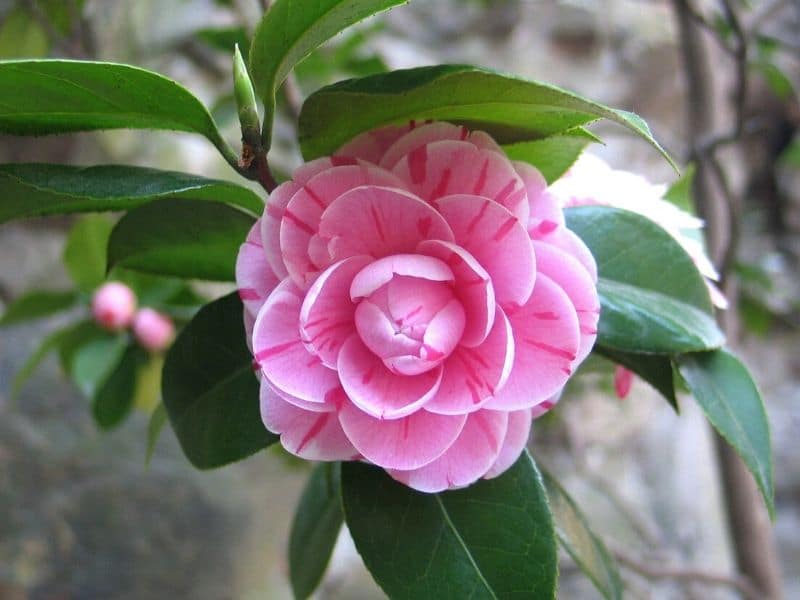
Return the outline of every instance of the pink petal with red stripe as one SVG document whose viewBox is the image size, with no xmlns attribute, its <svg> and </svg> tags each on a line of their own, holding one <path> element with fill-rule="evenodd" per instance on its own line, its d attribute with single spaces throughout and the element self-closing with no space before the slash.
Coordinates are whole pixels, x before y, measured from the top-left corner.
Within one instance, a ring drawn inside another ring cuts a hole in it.
<svg viewBox="0 0 800 600">
<path fill-rule="evenodd" d="M 384 468 L 409 470 L 421 467 L 431 462 L 443 454 L 459 436 L 466 420 L 466 415 L 444 416 L 427 412 L 423 409 L 401 419 L 381 420 L 367 414 L 351 403 L 344 403 L 339 413 L 340 422 L 345 433 L 355 448 L 369 461 Z"/>
<path fill-rule="evenodd" d="M 431 493 L 468 486 L 483 476 L 495 462 L 504 444 L 508 423 L 508 413 L 493 411 L 479 411 L 469 415 L 459 437 L 439 458 L 420 468 L 413 470 L 388 470 L 389 474 L 395 479 L 419 491 Z"/>
<path fill-rule="evenodd" d="M 564 224 L 564 217 L 562 208 L 556 197 L 548 191 L 546 181 L 540 172 L 530 164 L 514 160 L 513 165 L 522 179 L 526 189 L 530 215 L 527 225 L 528 229 L 532 231 L 540 228 L 544 231 L 551 230 L 557 226 Z"/>
<path fill-rule="evenodd" d="M 278 284 L 278 280 L 267 261 L 266 255 L 261 240 L 261 220 L 257 220 L 249 231 L 245 241 L 240 247 L 236 263 L 236 281 L 238 292 L 247 313 L 254 319 L 271 292 Z"/>
<path fill-rule="evenodd" d="M 396 254 L 375 260 L 354 277 L 350 290 L 350 297 L 354 300 L 368 296 L 397 277 L 408 277 L 418 280 L 424 280 L 438 282 L 448 282 L 454 280 L 454 275 L 451 269 L 441 260 L 428 256 L 413 254 Z"/>
<path fill-rule="evenodd" d="M 444 370 L 441 384 L 437 393 L 425 406 L 427 410 L 441 414 L 457 414 L 473 412 L 479 409 L 500 389 L 505 385 L 514 363 L 514 341 L 510 322 L 498 306 L 494 325 L 488 337 L 479 346 L 472 348 L 461 346 L 457 348 L 444 364 Z"/>
<path fill-rule="evenodd" d="M 581 336 L 581 342 L 573 368 L 577 367 L 589 354 L 596 340 L 600 309 L 600 305 L 596 287 L 583 265 L 570 255 L 555 246 L 542 242 L 534 241 L 534 249 L 537 259 L 537 266 L 539 273 L 548 276 L 566 292 L 575 308 L 578 318 Z"/>
<path fill-rule="evenodd" d="M 342 429 L 335 411 L 325 412 L 314 412 L 301 409 L 285 401 L 266 385 L 262 383 L 261 392 L 261 415 L 267 429 L 276 434 L 280 434 L 282 446 L 291 453 L 304 459 L 329 461 L 340 460 L 352 460 L 358 453 L 350 442 Z"/>
<path fill-rule="evenodd" d="M 530 237 L 520 221 L 505 208 L 487 198 L 469 195 L 452 195 L 437 201 L 436 205 L 454 233 L 457 244 L 463 247 L 475 258 L 491 277 L 497 302 L 504 306 L 525 304 L 532 293 L 536 276 L 536 261 Z"/>
<path fill-rule="evenodd" d="M 515 361 L 508 381 L 484 407 L 497 410 L 517 410 L 531 407 L 560 391 L 572 373 L 572 365 L 576 358 L 580 341 L 579 325 L 575 310 L 569 298 L 563 290 L 547 276 L 539 274 L 534 291 L 528 303 L 508 315 L 514 333 L 515 347 Z"/>
<path fill-rule="evenodd" d="M 335 372 L 322 364 L 320 358 L 308 352 L 300 337 L 299 321 L 302 301 L 302 293 L 290 279 L 284 279 L 272 293 L 258 315 L 253 332 L 253 345 L 254 355 L 265 378 L 275 387 L 292 396 L 311 402 L 324 402 L 327 394 L 332 390 L 340 386 Z"/>
<path fill-rule="evenodd" d="M 555 246 L 567 254 L 573 256 L 586 270 L 593 282 L 597 282 L 597 266 L 594 258 L 591 252 L 582 240 L 573 232 L 564 226 L 557 226 L 544 233 L 538 229 L 530 231 L 532 240 L 544 242 Z"/>
<path fill-rule="evenodd" d="M 398 139 L 417 126 L 415 121 L 402 125 L 389 125 L 378 129 L 365 132 L 357 136 L 336 151 L 335 157 L 350 157 L 362 159 L 375 164 L 379 164 L 387 149 Z"/>
<path fill-rule="evenodd" d="M 441 380 L 441 367 L 436 367 L 418 375 L 410 376 L 396 374 L 389 370 L 382 360 L 368 349 L 357 335 L 353 335 L 344 344 L 339 355 L 338 370 L 342 385 L 350 401 L 366 413 L 378 419 L 397 419 L 417 411 L 435 394 Z"/>
<path fill-rule="evenodd" d="M 442 216 L 430 206 L 412 194 L 398 189 L 370 186 L 363 186 L 347 192 L 334 201 L 323 214 L 320 226 L 320 235 L 331 240 L 329 245 L 334 261 L 355 255 L 363 254 L 379 258 L 386 256 L 413 252 L 421 240 L 432 239 L 454 240 L 452 232 Z"/>
<path fill-rule="evenodd" d="M 363 256 L 354 256 L 334 264 L 323 272 L 307 292 L 302 304 L 299 319 L 301 337 L 308 351 L 320 357 L 324 365 L 335 369 L 340 349 L 345 340 L 355 331 L 354 314 L 356 308 L 350 298 L 350 287 L 355 275 L 371 262 L 371 258 Z"/>
<path fill-rule="evenodd" d="M 506 434 L 500 451 L 494 463 L 484 476 L 487 480 L 502 474 L 516 462 L 526 447 L 530 434 L 532 418 L 530 410 L 508 411 L 508 421 Z"/>
<path fill-rule="evenodd" d="M 302 187 L 293 181 L 288 181 L 278 186 L 269 196 L 261 222 L 261 236 L 268 263 L 278 278 L 282 279 L 289 275 L 281 253 L 280 240 L 280 228 L 286 207 L 294 194 Z"/>
<path fill-rule="evenodd" d="M 531 418 L 536 419 L 542 416 L 554 408 L 558 403 L 562 395 L 562 391 L 541 402 L 530 409 Z"/>
</svg>

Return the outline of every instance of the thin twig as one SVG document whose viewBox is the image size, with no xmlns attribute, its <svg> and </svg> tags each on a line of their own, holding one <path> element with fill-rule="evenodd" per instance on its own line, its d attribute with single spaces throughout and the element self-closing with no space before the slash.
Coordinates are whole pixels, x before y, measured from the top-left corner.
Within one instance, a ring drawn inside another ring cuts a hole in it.
<svg viewBox="0 0 800 600">
<path fill-rule="evenodd" d="M 621 549 L 612 547 L 611 552 L 620 563 L 632 571 L 650 580 L 669 579 L 678 581 L 702 583 L 710 585 L 732 587 L 749 600 L 763 600 L 763 595 L 758 592 L 749 580 L 742 576 L 721 574 L 697 569 L 672 566 L 654 565 L 645 563 L 631 556 Z"/>
<path fill-rule="evenodd" d="M 725 17 L 731 27 L 734 43 L 733 50 L 736 66 L 735 108 L 736 112 L 736 120 L 735 125 L 737 134 L 740 136 L 744 127 L 745 117 L 746 100 L 748 85 L 748 66 L 747 62 L 748 54 L 748 39 L 744 31 L 736 9 L 730 0 L 720 0 Z"/>
</svg>

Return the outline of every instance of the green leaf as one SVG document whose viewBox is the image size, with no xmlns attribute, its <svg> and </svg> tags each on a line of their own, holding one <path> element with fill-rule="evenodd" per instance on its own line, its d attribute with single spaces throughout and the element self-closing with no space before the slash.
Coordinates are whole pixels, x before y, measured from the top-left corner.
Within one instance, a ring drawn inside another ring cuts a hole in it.
<svg viewBox="0 0 800 600">
<path fill-rule="evenodd" d="M 178 83 L 156 73 L 125 64 L 68 60 L 20 60 L 0 63 L 0 132 L 18 135 L 38 135 L 109 129 L 162 129 L 198 133 L 208 138 L 232 165 L 239 159 L 223 139 L 208 111 L 198 99 Z"/>
<path fill-rule="evenodd" d="M 128 344 L 121 359 L 108 377 L 96 391 L 92 398 L 92 412 L 95 422 L 100 428 L 108 430 L 118 426 L 130 412 L 134 405 L 137 377 L 138 371 L 146 359 L 146 354 L 137 344 Z"/>
<path fill-rule="evenodd" d="M 46 56 L 50 48 L 50 43 L 46 31 L 26 10 L 19 8 L 4 15 L 0 21 L 0 59 L 8 59 L 28 57 L 41 57 Z"/>
<path fill-rule="evenodd" d="M 208 203 L 196 203 L 190 200 L 159 200 L 135 209 L 123 216 L 113 229 L 108 244 L 108 262 L 110 267 L 119 266 L 155 274 L 210 280 L 235 281 L 235 264 L 239 249 L 254 221 L 253 217 L 225 205 Z"/>
<path fill-rule="evenodd" d="M 303 0 L 277 0 L 264 16 L 256 29 L 250 52 L 250 71 L 257 91 L 265 105 L 264 132 L 265 145 L 269 147 L 276 91 L 294 66 L 322 44 L 350 26 L 372 15 L 403 3 L 408 0 L 318 0 L 314 2 Z"/>
<path fill-rule="evenodd" d="M 325 572 L 343 522 L 340 489 L 340 468 L 338 463 L 321 463 L 315 467 L 308 480 L 296 510 L 292 524 L 289 542 L 289 564 L 292 589 L 296 599 L 304 600 L 312 594 L 319 584 Z"/>
<path fill-rule="evenodd" d="M 263 211 L 264 204 L 257 194 L 244 187 L 225 181 L 211 179 L 189 174 L 136 167 L 113 165 L 86 167 L 46 164 L 0 164 L 0 223 L 19 218 L 71 213 L 128 210 L 157 199 L 181 198 L 230 203 L 259 214 Z"/>
<path fill-rule="evenodd" d="M 770 514 L 774 519 L 774 497 L 773 464 L 769 424 L 762 398 L 747 368 L 733 355 L 724 349 L 711 352 L 684 355 L 675 359 L 677 369 L 710 422 L 737 452 L 753 475 L 762 494 Z"/>
<path fill-rule="evenodd" d="M 98 330 L 95 334 L 88 338 L 78 342 L 72 353 L 69 372 L 75 384 L 86 397 L 92 398 L 100 391 L 116 369 L 126 351 L 128 344 L 127 336 L 123 334 L 112 334 Z"/>
<path fill-rule="evenodd" d="M 507 145 L 502 148 L 511 159 L 526 162 L 536 167 L 550 184 L 559 178 L 573 165 L 584 149 L 593 140 L 581 135 L 554 135 L 542 139 Z"/>
<path fill-rule="evenodd" d="M 146 464 L 149 464 L 153 456 L 158 439 L 163 428 L 167 421 L 167 414 L 163 403 L 160 401 L 151 414 L 148 424 L 147 433 Z"/>
<path fill-rule="evenodd" d="M 40 318 L 65 310 L 73 306 L 77 299 L 75 292 L 71 291 L 48 291 L 43 290 L 28 292 L 15 300 L 8 306 L 0 319 L 0 327 Z"/>
<path fill-rule="evenodd" d="M 629 353 L 621 352 L 607 347 L 599 346 L 595 349 L 599 354 L 625 367 L 646 381 L 668 401 L 675 411 L 680 412 L 675 392 L 672 363 L 669 357 L 654 355 Z"/>
<path fill-rule="evenodd" d="M 213 49 L 223 52 L 228 56 L 232 55 L 237 44 L 241 50 L 244 60 L 247 61 L 249 56 L 250 41 L 245 27 L 237 27 L 212 28 L 207 28 L 199 30 L 196 34 L 199 39 Z"/>
<path fill-rule="evenodd" d="M 465 489 L 433 494 L 420 493 L 393 480 L 381 469 L 356 462 L 344 463 L 342 467 L 342 490 L 345 518 L 357 548 L 370 572 L 390 598 L 394 599 L 533 598 L 555 598 L 557 578 L 557 548 L 551 515 L 541 478 L 530 455 L 526 451 L 511 468 L 498 478 L 480 481 Z"/>
<path fill-rule="evenodd" d="M 687 213 L 694 215 L 695 214 L 692 190 L 696 169 L 694 165 L 690 164 L 684 171 L 679 179 L 670 186 L 664 196 L 664 199 L 670 202 Z"/>
<path fill-rule="evenodd" d="M 655 140 L 644 121 L 633 113 L 609 108 L 554 86 L 470 66 L 458 65 L 445 65 L 396 71 L 342 82 L 322 89 L 311 95 L 304 104 L 299 121 L 299 136 L 304 156 L 308 160 L 331 153 L 357 134 L 384 125 L 418 119 L 448 120 L 488 132 L 502 145 L 538 139 L 570 130 L 603 117 L 622 125 L 645 139 L 672 162 Z"/>
<path fill-rule="evenodd" d="M 623 586 L 616 561 L 599 538 L 591 529 L 586 519 L 573 500 L 559 483 L 546 470 L 542 470 L 542 474 L 556 526 L 556 533 L 560 543 L 573 559 L 577 565 L 589 578 L 604 598 L 611 600 L 622 600 Z"/>
<path fill-rule="evenodd" d="M 624 352 L 666 354 L 673 354 L 711 349 L 722 345 L 724 338 L 712 317 L 712 306 L 706 284 L 692 260 L 670 234 L 648 219 L 632 212 L 606 207 L 590 206 L 566 209 L 567 224 L 587 245 L 597 261 L 600 280 L 598 286 L 602 307 L 598 333 L 598 345 Z"/>
<path fill-rule="evenodd" d="M 71 230 L 66 242 L 63 258 L 66 269 L 72 279 L 79 290 L 85 293 L 90 293 L 106 279 L 106 247 L 112 228 L 112 222 L 102 215 L 87 215 L 77 221 Z"/>
<path fill-rule="evenodd" d="M 242 459 L 275 442 L 278 438 L 266 430 L 261 419 L 259 407 L 259 384 L 252 367 L 252 357 L 245 341 L 242 304 L 237 294 L 233 293 L 206 305 L 182 331 L 167 354 L 162 376 L 162 397 L 169 419 L 186 456 L 197 468 L 206 469 L 217 467 Z"/>
<path fill-rule="evenodd" d="M 18 397 L 19 393 L 24 385 L 30 378 L 41 363 L 51 351 L 59 349 L 63 343 L 71 339 L 75 334 L 76 329 L 83 329 L 87 322 L 81 322 L 81 323 L 57 330 L 45 337 L 37 348 L 26 360 L 15 375 L 11 383 L 10 397 L 13 399 Z"/>
</svg>

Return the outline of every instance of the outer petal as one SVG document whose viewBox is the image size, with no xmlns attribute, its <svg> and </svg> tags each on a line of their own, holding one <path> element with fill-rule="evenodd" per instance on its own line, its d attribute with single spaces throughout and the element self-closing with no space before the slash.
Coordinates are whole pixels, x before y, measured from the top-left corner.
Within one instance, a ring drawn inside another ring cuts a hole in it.
<svg viewBox="0 0 800 600">
<path fill-rule="evenodd" d="M 515 463 L 525 448 L 530 434 L 532 418 L 530 410 L 521 410 L 508 412 L 508 426 L 502 447 L 497 458 L 492 466 L 484 476 L 487 480 L 499 476 Z"/>
<path fill-rule="evenodd" d="M 462 194 L 444 197 L 435 203 L 452 229 L 458 244 L 470 252 L 491 276 L 497 301 L 502 305 L 522 305 L 526 303 L 532 292 L 536 275 L 536 263 L 532 244 L 529 235 L 518 219 L 503 207 L 487 198 Z"/>
<path fill-rule="evenodd" d="M 483 342 L 494 324 L 495 306 L 495 293 L 489 274 L 471 254 L 460 246 L 439 240 L 429 240 L 421 243 L 416 250 L 422 254 L 438 258 L 446 263 L 451 269 L 455 278 L 455 295 L 461 302 L 466 314 L 465 330 L 462 335 L 461 345 L 473 347 Z"/>
<path fill-rule="evenodd" d="M 410 189 L 424 199 L 430 202 L 447 195 L 468 194 L 490 198 L 508 209 L 523 223 L 528 223 L 529 209 L 524 185 L 511 163 L 505 156 L 491 150 L 480 150 L 470 143 L 461 141 L 438 141 L 418 148 L 401 159 L 392 170 L 406 182 Z"/>
<path fill-rule="evenodd" d="M 600 311 L 600 305 L 596 286 L 584 267 L 572 256 L 564 252 L 555 246 L 541 242 L 534 242 L 534 248 L 537 258 L 537 266 L 539 273 L 548 276 L 564 290 L 574 305 L 578 318 L 581 336 L 581 342 L 573 368 L 583 361 L 591 350 L 597 337 L 597 329 Z"/>
<path fill-rule="evenodd" d="M 303 288 L 308 286 L 318 274 L 333 262 L 324 247 L 320 250 L 316 241 L 321 217 L 326 208 L 337 198 L 348 190 L 365 185 L 376 185 L 392 187 L 403 187 L 403 182 L 389 172 L 368 163 L 333 167 L 320 172 L 307 181 L 292 197 L 283 214 L 280 227 L 280 246 L 283 259 L 290 275 L 297 284 Z"/>
<path fill-rule="evenodd" d="M 588 272 L 593 282 L 596 282 L 598 277 L 596 262 L 591 252 L 582 240 L 573 232 L 564 226 L 558 226 L 544 230 L 540 227 L 530 232 L 532 239 L 544 242 L 555 246 L 578 260 Z"/>
<path fill-rule="evenodd" d="M 253 348 L 255 357 L 265 378 L 275 387 L 292 396 L 311 402 L 324 402 L 327 394 L 340 386 L 335 371 L 324 366 L 318 357 L 308 352 L 300 337 L 299 322 L 302 298 L 300 290 L 288 279 L 284 279 L 272 293 L 258 315 L 253 332 Z"/>
<path fill-rule="evenodd" d="M 425 124 L 406 133 L 399 138 L 387 149 L 382 158 L 380 164 L 384 168 L 391 169 L 406 155 L 430 143 L 443 140 L 462 141 L 468 142 L 479 148 L 487 149 L 502 152 L 496 142 L 483 132 L 470 132 L 466 127 L 454 125 L 450 123 L 437 121 L 432 123 Z"/>
<path fill-rule="evenodd" d="M 301 338 L 308 351 L 319 356 L 325 366 L 335 368 L 341 346 L 344 342 L 355 330 L 354 316 L 355 306 L 350 298 L 350 286 L 355 275 L 372 260 L 367 256 L 354 256 L 334 264 L 323 272 L 316 280 L 307 293 L 301 307 L 299 322 Z"/>
<path fill-rule="evenodd" d="M 485 408 L 500 410 L 516 410 L 531 407 L 552 396 L 562 388 L 571 374 L 580 340 L 578 319 L 571 301 L 564 291 L 548 277 L 540 274 L 533 293 L 528 303 L 509 315 L 515 340 L 515 359 L 511 374 L 505 386 L 491 399 L 486 403 Z"/>
<path fill-rule="evenodd" d="M 267 260 L 276 276 L 280 279 L 285 278 L 288 274 L 281 252 L 280 243 L 280 225 L 286 208 L 291 198 L 302 187 L 297 183 L 291 180 L 278 186 L 269 196 L 261 223 L 261 235 Z"/>
<path fill-rule="evenodd" d="M 261 391 L 261 412 L 264 423 L 268 430 L 280 435 L 283 447 L 293 454 L 309 460 L 351 460 L 359 455 L 344 433 L 335 412 L 314 412 L 301 409 L 287 402 L 280 397 L 262 380 Z"/>
<path fill-rule="evenodd" d="M 261 222 L 259 218 L 254 224 L 240 248 L 236 263 L 236 281 L 239 295 L 243 302 L 245 309 L 254 319 L 269 295 L 279 282 L 267 261 L 261 239 Z"/>
<path fill-rule="evenodd" d="M 493 329 L 483 343 L 474 348 L 462 347 L 457 348 L 444 364 L 444 371 L 441 384 L 437 393 L 425 406 L 426 410 L 442 414 L 459 414 L 472 412 L 479 409 L 500 389 L 505 385 L 514 363 L 514 341 L 510 322 L 498 306 Z"/>
<path fill-rule="evenodd" d="M 389 470 L 389 474 L 395 479 L 419 491 L 433 493 L 449 489 L 464 487 L 471 484 L 484 475 L 495 462 L 504 444 L 508 422 L 507 413 L 495 411 L 479 411 L 469 415 L 462 431 L 458 438 L 448 450 L 434 461 L 418 469 L 407 471 Z"/>
<path fill-rule="evenodd" d="M 329 245 L 334 261 L 362 253 L 377 258 L 390 255 L 413 252 L 421 240 L 432 239 L 454 240 L 452 232 L 442 216 L 430 206 L 412 194 L 397 189 L 372 186 L 363 186 L 347 192 L 334 201 L 323 214 L 320 226 L 320 235 L 331 240 Z"/>
<path fill-rule="evenodd" d="M 564 218 L 563 211 L 558 199 L 547 189 L 547 182 L 539 171 L 530 164 L 514 160 L 513 165 L 522 179 L 526 189 L 530 213 L 528 224 L 528 229 L 535 229 L 541 227 L 545 229 L 564 224 Z"/>
<path fill-rule="evenodd" d="M 409 376 L 395 374 L 386 367 L 382 360 L 368 349 L 357 335 L 352 335 L 344 344 L 339 355 L 338 370 L 342 385 L 347 395 L 354 405 L 373 417 L 380 419 L 398 419 L 417 411 L 436 393 L 441 380 L 442 368 L 438 367 L 417 375 Z"/>
<path fill-rule="evenodd" d="M 344 431 L 357 450 L 368 460 L 384 468 L 409 470 L 419 468 L 441 456 L 453 443 L 462 431 L 467 415 L 442 416 L 427 412 L 423 409 L 401 419 L 381 420 L 368 415 L 351 403 L 347 402 L 342 405 L 339 416 Z"/>
<path fill-rule="evenodd" d="M 379 164 L 386 150 L 400 137 L 417 127 L 418 121 L 411 121 L 406 125 L 390 125 L 374 130 L 368 131 L 357 136 L 336 151 L 335 157 L 351 157 L 365 160 L 375 164 Z"/>
<path fill-rule="evenodd" d="M 536 419 L 542 416 L 551 410 L 557 405 L 561 398 L 562 393 L 560 392 L 532 407 L 530 411 L 532 419 Z"/>
</svg>

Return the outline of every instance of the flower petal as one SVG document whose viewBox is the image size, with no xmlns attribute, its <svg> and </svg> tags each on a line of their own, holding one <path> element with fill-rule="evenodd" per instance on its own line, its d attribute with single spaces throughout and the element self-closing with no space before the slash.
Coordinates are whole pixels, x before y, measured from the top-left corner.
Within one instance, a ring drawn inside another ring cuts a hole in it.
<svg viewBox="0 0 800 600">
<path fill-rule="evenodd" d="M 493 326 L 496 306 L 494 289 L 489 274 L 467 250 L 455 244 L 438 240 L 430 240 L 420 243 L 417 249 L 419 253 L 437 258 L 445 262 L 453 272 L 455 279 L 454 294 L 461 302 L 466 314 L 465 328 L 461 340 L 461 345 L 473 347 L 482 343 Z"/>
<path fill-rule="evenodd" d="M 440 366 L 418 375 L 409 376 L 396 374 L 389 370 L 382 360 L 367 348 L 357 335 L 352 335 L 343 345 L 339 355 L 338 366 L 339 377 L 347 395 L 354 405 L 366 413 L 378 419 L 397 419 L 413 413 L 423 406 L 436 392 L 441 381 L 442 371 Z"/>
<path fill-rule="evenodd" d="M 327 367 L 336 368 L 339 351 L 343 343 L 355 330 L 354 316 L 355 306 L 350 298 L 350 286 L 356 274 L 373 259 L 365 256 L 353 256 L 331 266 L 318 277 L 306 294 L 302 304 L 299 317 L 300 335 L 308 351 L 318 356 Z"/>
<path fill-rule="evenodd" d="M 354 300 L 368 296 L 398 276 L 437 282 L 446 282 L 455 280 L 452 270 L 442 261 L 429 256 L 414 254 L 396 254 L 376 260 L 367 266 L 354 277 L 350 290 L 350 297 Z"/>
<path fill-rule="evenodd" d="M 282 279 L 286 277 L 288 272 L 281 253 L 280 242 L 280 225 L 286 208 L 293 195 L 302 187 L 294 181 L 288 181 L 278 186 L 269 196 L 261 222 L 261 236 L 268 263 L 278 278 Z"/>
<path fill-rule="evenodd" d="M 461 345 L 445 362 L 441 385 L 437 393 L 425 406 L 427 410 L 441 414 L 457 414 L 473 412 L 479 409 L 506 383 L 514 363 L 514 341 L 510 322 L 498 306 L 492 330 L 483 343 L 473 349 Z"/>
<path fill-rule="evenodd" d="M 260 311 L 253 330 L 253 345 L 254 355 L 264 377 L 275 387 L 292 396 L 311 402 L 324 402 L 327 394 L 332 390 L 340 386 L 335 371 L 324 366 L 318 357 L 310 353 L 301 341 L 299 323 L 302 299 L 302 293 L 288 277 L 273 291 Z"/>
<path fill-rule="evenodd" d="M 409 470 L 419 468 L 441 456 L 453 443 L 462 431 L 467 415 L 442 416 L 420 410 L 401 419 L 381 420 L 367 414 L 351 403 L 345 402 L 340 409 L 339 418 L 344 431 L 356 449 L 369 461 L 384 468 Z"/>
<path fill-rule="evenodd" d="M 444 140 L 422 146 L 400 159 L 392 170 L 407 183 L 409 189 L 430 203 L 446 195 L 469 194 L 489 198 L 505 207 L 523 223 L 528 224 L 529 210 L 525 188 L 521 179 L 506 156 L 490 150 L 481 150 L 469 142 Z"/>
<path fill-rule="evenodd" d="M 580 341 L 579 326 L 575 310 L 569 298 L 563 290 L 547 276 L 540 274 L 533 293 L 528 303 L 508 315 L 510 319 L 515 341 L 515 360 L 510 376 L 506 384 L 485 404 L 485 408 L 500 410 L 517 410 L 532 407 L 560 391 L 572 373 L 572 365 L 575 360 Z"/>
<path fill-rule="evenodd" d="M 487 480 L 499 476 L 515 463 L 525 448 L 530 434 L 532 419 L 530 410 L 520 410 L 507 412 L 508 418 L 508 424 L 506 434 L 503 441 L 503 445 L 494 463 L 484 476 Z"/>
<path fill-rule="evenodd" d="M 430 206 L 412 194 L 398 189 L 370 186 L 363 186 L 346 192 L 331 204 L 323 214 L 319 234 L 329 239 L 333 260 L 339 260 L 354 255 L 363 254 L 379 258 L 390 255 L 414 252 L 419 242 L 428 239 L 454 240 L 452 232 L 442 216 Z"/>
<path fill-rule="evenodd" d="M 405 125 L 390 125 L 377 129 L 365 132 L 357 136 L 345 144 L 335 152 L 334 158 L 347 157 L 362 159 L 377 165 L 381 160 L 386 150 L 398 139 L 417 126 L 417 121 L 412 121 Z"/>
<path fill-rule="evenodd" d="M 508 415 L 504 412 L 482 410 L 469 415 L 458 439 L 438 458 L 423 467 L 413 470 L 389 470 L 389 474 L 395 479 L 419 491 L 433 493 L 467 486 L 474 482 L 485 474 L 495 462 L 504 444 L 508 423 Z"/>
<path fill-rule="evenodd" d="M 335 411 L 321 412 L 314 412 L 301 409 L 284 400 L 262 379 L 261 390 L 261 408 L 262 420 L 269 431 L 280 435 L 282 446 L 291 453 L 308 460 L 351 460 L 359 454 L 352 445 L 342 429 Z"/>
<path fill-rule="evenodd" d="M 471 253 L 491 277 L 497 301 L 502 305 L 522 305 L 526 303 L 532 292 L 536 275 L 536 264 L 532 243 L 526 230 L 517 218 L 506 209 L 490 199 L 471 195 L 460 194 L 444 197 L 435 203 L 452 229 L 457 243 Z"/>
<path fill-rule="evenodd" d="M 555 246 L 578 260 L 590 276 L 593 282 L 597 282 L 598 275 L 596 262 L 591 252 L 582 240 L 572 231 L 565 226 L 556 226 L 545 231 L 540 227 L 535 230 L 530 231 L 531 238 L 535 241 L 541 241 Z"/>
<path fill-rule="evenodd" d="M 236 263 L 236 281 L 238 292 L 247 313 L 254 319 L 269 295 L 279 282 L 268 262 L 261 239 L 261 221 L 259 218 L 254 224 L 240 248 Z"/>
<path fill-rule="evenodd" d="M 438 141 L 447 140 L 468 142 L 480 149 L 485 149 L 502 152 L 498 145 L 487 134 L 478 131 L 470 132 L 466 127 L 444 122 L 435 122 L 425 124 L 406 133 L 396 140 L 386 151 L 379 164 L 384 168 L 391 169 L 405 156 L 423 146 Z"/>
</svg>

